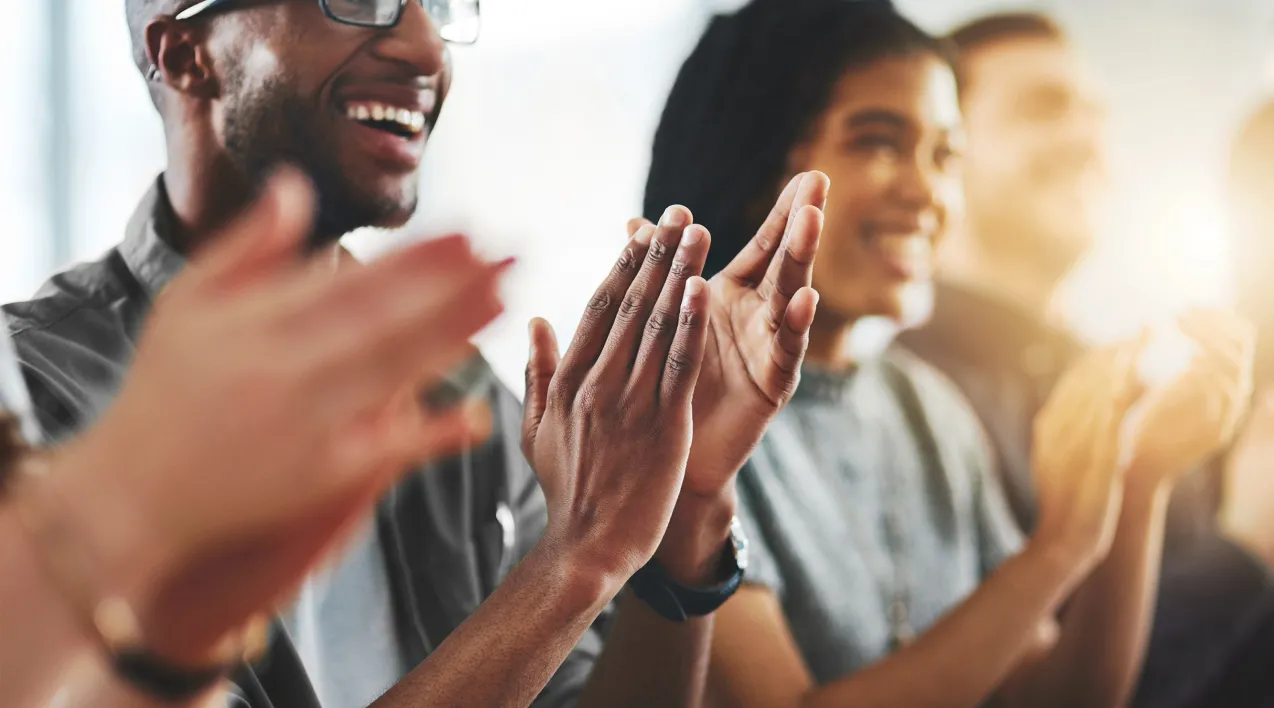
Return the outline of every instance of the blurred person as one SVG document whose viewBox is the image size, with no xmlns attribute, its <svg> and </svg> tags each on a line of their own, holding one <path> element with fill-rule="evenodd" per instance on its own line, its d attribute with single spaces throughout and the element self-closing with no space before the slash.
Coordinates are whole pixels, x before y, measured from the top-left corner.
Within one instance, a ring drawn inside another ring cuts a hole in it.
<svg viewBox="0 0 1274 708">
<path fill-rule="evenodd" d="M 813 168 L 831 177 L 824 235 L 812 282 L 822 297 L 800 386 L 740 476 L 740 510 L 753 545 L 747 585 L 719 611 L 713 645 L 709 697 L 731 707 L 929 705 L 1118 706 L 1129 699 L 1138 674 L 1157 577 L 1167 500 L 1179 471 L 1162 460 L 1212 447 L 1230 435 L 1245 403 L 1245 348 L 1251 332 L 1239 321 L 1192 318 L 1187 324 L 1207 354 L 1187 381 L 1144 394 L 1142 418 L 1128 421 L 1132 446 L 1120 448 L 1125 413 L 1140 391 L 1134 368 L 1139 342 L 1091 355 L 1074 367 L 1037 423 L 1034 471 L 1039 482 L 1040 522 L 1026 541 L 1008 510 L 977 417 L 950 382 L 901 349 L 866 356 L 854 348 L 854 331 L 872 315 L 903 323 L 926 295 L 937 243 L 948 222 L 961 217 L 963 131 L 956 79 L 942 46 L 882 2 L 759 0 L 737 13 L 716 18 L 678 77 L 657 132 L 646 196 L 651 215 L 664 200 L 684 202 L 716 236 L 708 270 L 732 257 L 787 174 Z M 1194 409 L 1200 400 L 1216 402 L 1215 418 Z"/>
<path fill-rule="evenodd" d="M 1274 193 L 1274 101 L 1266 101 L 1246 120 L 1232 146 L 1228 178 L 1230 254 L 1237 306 L 1258 325 L 1258 342 L 1255 372 L 1256 391 L 1252 411 L 1238 440 L 1225 457 L 1220 523 L 1232 538 L 1247 542 L 1249 551 L 1274 566 L 1274 356 L 1274 308 L 1269 275 L 1274 265 L 1274 209 L 1269 196 Z M 1263 602 L 1248 603 L 1240 608 L 1247 611 L 1236 624 L 1246 638 L 1193 704 L 1199 708 L 1211 706 L 1267 706 L 1274 703 L 1274 588 L 1266 588 Z"/>
<path fill-rule="evenodd" d="M 47 705 L 53 687 L 79 657 L 97 655 L 114 662 L 121 684 L 134 672 L 154 669 L 137 661 L 139 649 L 203 668 L 208 687 L 238 663 L 255 616 L 268 612 L 336 542 L 351 523 L 371 513 L 375 500 L 409 464 L 469 446 L 489 425 L 482 407 L 455 408 L 438 414 L 398 403 L 402 389 L 439 379 L 464 355 L 466 339 L 501 312 L 496 284 L 506 264 L 485 264 L 466 248 L 436 240 L 334 278 L 297 262 L 314 204 L 302 180 L 293 175 L 277 177 L 263 199 L 165 292 L 138 347 L 137 361 L 117 400 L 90 430 L 56 448 L 43 449 L 7 332 L 0 332 L 0 596 L 0 674 L 9 706 Z M 342 298 L 358 298 L 360 309 L 334 307 Z"/>
<path fill-rule="evenodd" d="M 734 523 L 734 476 L 793 389 L 817 297 L 808 286 L 828 182 L 819 174 L 794 178 L 750 249 L 705 290 L 697 278 L 710 238 L 685 208 L 669 207 L 659 225 L 637 231 L 591 302 L 574 342 L 559 364 L 552 334 L 541 321 L 533 324 L 526 407 L 485 369 L 476 394 L 493 408 L 493 434 L 486 444 L 412 474 L 380 503 L 375 523 L 359 528 L 337 564 L 309 578 L 274 634 L 271 660 L 236 677 L 238 700 L 252 706 L 475 705 L 694 705 L 702 692 L 714 609 L 733 593 L 743 573 Z M 359 226 L 402 226 L 416 209 L 419 161 L 450 86 L 449 56 L 442 38 L 473 40 L 476 2 L 276 0 L 266 2 L 131 0 L 126 3 L 137 63 L 164 122 L 169 166 L 136 211 L 119 248 L 52 279 L 31 302 L 10 306 L 14 337 L 41 422 L 57 440 L 91 421 L 114 396 L 152 300 L 279 161 L 294 162 L 315 180 L 319 198 L 311 245 L 340 261 L 336 239 Z M 695 364 L 681 339 L 706 329 L 707 353 L 694 397 L 693 449 L 684 407 Z M 593 622 L 627 582 L 612 619 Z"/>
<path fill-rule="evenodd" d="M 1032 469 L 1032 423 L 1063 372 L 1080 357 L 1085 347 L 1055 317 L 1051 307 L 1059 285 L 1096 239 L 1098 217 L 1105 194 L 1104 104 L 1091 74 L 1060 27 L 1045 16 L 1027 13 L 994 15 L 972 21 L 949 35 L 956 50 L 968 142 L 964 167 L 968 214 L 944 247 L 932 318 L 925 326 L 903 333 L 901 342 L 949 376 L 968 397 L 990 435 L 1001 479 L 1018 522 L 1029 532 L 1038 520 Z M 1244 548 L 1274 542 L 1274 533 L 1221 534 L 1216 523 L 1216 475 L 1203 469 L 1184 478 L 1171 503 L 1162 579 L 1151 640 L 1136 705 L 1175 705 L 1225 662 L 1250 613 L 1269 584 L 1268 569 Z M 1216 446 L 1197 449 L 1172 463 L 1196 471 L 1220 450 Z M 1261 497 L 1251 486 L 1238 503 L 1250 505 Z"/>
</svg>

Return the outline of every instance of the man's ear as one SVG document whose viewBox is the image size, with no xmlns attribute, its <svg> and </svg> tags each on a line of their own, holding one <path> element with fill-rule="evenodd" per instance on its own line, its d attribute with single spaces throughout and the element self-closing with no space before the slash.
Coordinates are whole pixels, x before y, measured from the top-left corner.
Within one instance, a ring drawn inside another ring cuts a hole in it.
<svg viewBox="0 0 1274 708">
<path fill-rule="evenodd" d="M 217 91 L 217 84 L 210 58 L 205 48 L 203 33 L 195 26 L 177 21 L 169 17 L 157 17 L 145 27 L 145 45 L 147 58 L 151 67 L 148 78 L 153 83 L 162 84 L 177 92 L 206 98 L 214 96 Z"/>
</svg>

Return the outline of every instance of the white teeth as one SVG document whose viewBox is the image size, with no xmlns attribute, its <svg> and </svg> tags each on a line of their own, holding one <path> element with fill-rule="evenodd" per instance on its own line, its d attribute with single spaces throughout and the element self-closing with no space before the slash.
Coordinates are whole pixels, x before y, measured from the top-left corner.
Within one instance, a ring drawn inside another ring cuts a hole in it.
<svg viewBox="0 0 1274 708">
<path fill-rule="evenodd" d="M 427 118 L 423 112 L 376 103 L 360 103 L 347 106 L 346 113 L 349 119 L 363 122 L 370 121 L 389 121 L 394 122 L 414 133 L 423 132 Z"/>
</svg>

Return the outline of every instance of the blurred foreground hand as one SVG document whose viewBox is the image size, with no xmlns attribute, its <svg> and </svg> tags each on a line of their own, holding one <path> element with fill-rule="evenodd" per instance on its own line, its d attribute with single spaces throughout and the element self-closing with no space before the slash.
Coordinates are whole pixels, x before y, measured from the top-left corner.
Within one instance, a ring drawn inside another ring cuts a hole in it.
<svg viewBox="0 0 1274 708">
<path fill-rule="evenodd" d="M 203 251 L 157 301 L 118 399 L 94 428 L 70 444 L 35 457 L 42 474 L 22 476 L 15 488 L 14 502 L 50 515 L 77 557 L 90 559 L 94 587 L 132 608 L 147 649 L 176 665 L 204 665 L 221 641 L 288 596 L 314 566 L 364 519 L 378 499 L 412 464 L 466 447 L 487 434 L 489 413 L 471 406 L 443 412 L 427 412 L 417 403 L 420 386 L 435 382 L 472 352 L 467 340 L 502 312 L 497 285 L 510 263 L 484 263 L 463 237 L 451 237 L 418 244 L 367 266 L 333 273 L 300 257 L 313 214 L 313 194 L 303 178 L 289 171 L 273 179 L 260 200 Z"/>
</svg>

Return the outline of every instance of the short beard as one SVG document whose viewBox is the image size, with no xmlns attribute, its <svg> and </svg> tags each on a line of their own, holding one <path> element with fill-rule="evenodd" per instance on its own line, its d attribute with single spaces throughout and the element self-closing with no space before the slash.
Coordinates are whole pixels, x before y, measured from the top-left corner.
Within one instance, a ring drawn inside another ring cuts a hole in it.
<svg viewBox="0 0 1274 708">
<path fill-rule="evenodd" d="M 232 92 L 225 111 L 225 140 L 227 153 L 242 171 L 253 190 L 259 190 L 271 173 L 285 163 L 303 170 L 317 191 L 314 227 L 309 239 L 311 248 L 320 248 L 357 229 L 387 222 L 402 211 L 402 204 L 390 199 L 361 194 L 347 179 L 333 150 L 331 137 L 321 133 L 313 105 L 289 90 L 290 79 L 277 75 L 253 81 L 236 72 L 226 81 Z"/>
</svg>

